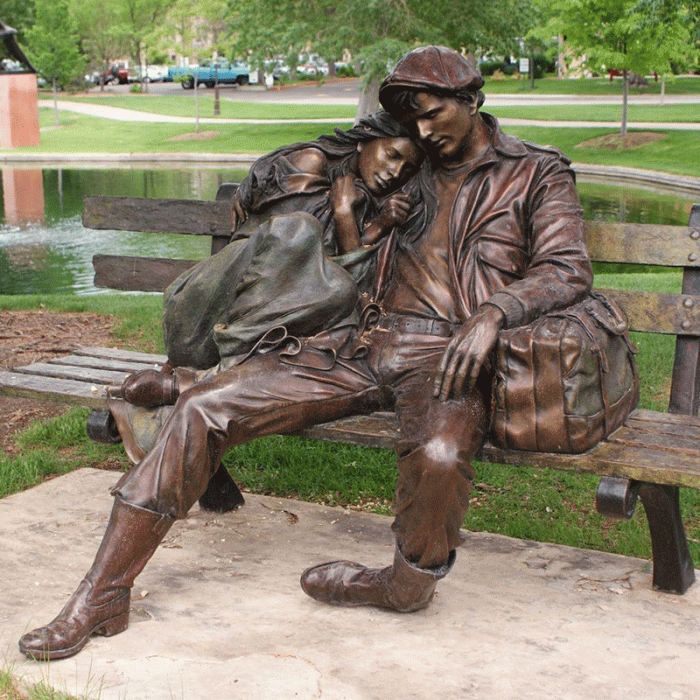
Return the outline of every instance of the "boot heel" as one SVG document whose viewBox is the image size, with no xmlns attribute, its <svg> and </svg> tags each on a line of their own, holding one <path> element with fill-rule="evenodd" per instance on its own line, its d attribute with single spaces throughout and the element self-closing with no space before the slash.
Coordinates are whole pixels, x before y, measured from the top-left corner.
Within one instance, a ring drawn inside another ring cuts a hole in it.
<svg viewBox="0 0 700 700">
<path fill-rule="evenodd" d="M 129 616 L 129 610 L 115 617 L 108 620 L 103 623 L 93 631 L 93 634 L 101 635 L 106 637 L 118 634 L 124 631 L 128 628 Z"/>
</svg>

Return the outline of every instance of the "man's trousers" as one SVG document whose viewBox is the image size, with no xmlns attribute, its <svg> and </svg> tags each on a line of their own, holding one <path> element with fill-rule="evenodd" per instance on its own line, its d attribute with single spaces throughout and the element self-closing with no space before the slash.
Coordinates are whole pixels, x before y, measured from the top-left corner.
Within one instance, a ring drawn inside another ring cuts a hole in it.
<svg viewBox="0 0 700 700">
<path fill-rule="evenodd" d="M 442 402 L 432 396 L 435 371 L 451 334 L 447 324 L 408 317 L 389 316 L 362 336 L 368 351 L 347 359 L 328 351 L 319 352 L 307 340 L 292 354 L 285 347 L 249 357 L 245 362 L 202 380 L 181 394 L 152 449 L 117 485 L 113 492 L 131 504 L 181 519 L 204 492 L 226 449 L 264 435 L 294 433 L 312 425 L 379 410 L 396 409 L 401 435 L 395 446 L 398 460 L 394 532 L 404 557 L 423 569 L 442 565 L 461 542 L 459 534 L 474 476 L 470 461 L 483 442 L 489 421 L 490 381 L 483 375 L 478 388 L 462 399 Z"/>
</svg>

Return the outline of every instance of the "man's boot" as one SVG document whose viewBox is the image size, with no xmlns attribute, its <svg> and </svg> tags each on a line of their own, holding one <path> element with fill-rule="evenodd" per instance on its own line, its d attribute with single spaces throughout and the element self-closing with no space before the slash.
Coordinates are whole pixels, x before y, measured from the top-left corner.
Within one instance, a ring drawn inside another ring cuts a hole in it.
<svg viewBox="0 0 700 700">
<path fill-rule="evenodd" d="M 311 567 L 301 575 L 301 588 L 310 596 L 318 601 L 341 606 L 357 606 L 368 605 L 395 610 L 401 612 L 412 612 L 426 607 L 432 598 L 438 580 L 444 577 L 451 569 L 455 559 L 455 550 L 451 552 L 447 564 L 435 569 L 421 569 L 407 561 L 397 545 L 393 565 L 382 569 L 372 569 L 353 562 L 345 561 L 337 561 Z"/>
<path fill-rule="evenodd" d="M 61 659 L 76 654 L 86 645 L 91 635 L 96 634 L 107 636 L 118 634 L 128 627 L 131 588 L 136 577 L 142 570 L 173 523 L 175 519 L 131 504 L 116 497 L 108 526 L 92 566 L 64 608 L 51 623 L 26 634 L 19 640 L 19 649 L 24 655 L 37 660 Z"/>
<path fill-rule="evenodd" d="M 133 405 L 148 408 L 154 408 L 167 405 L 174 405 L 180 393 L 191 386 L 196 380 L 195 371 L 189 368 L 179 367 L 174 368 L 167 364 L 161 370 L 151 369 L 140 370 L 126 377 L 121 385 L 108 387 L 107 392 L 111 398 L 121 398 Z"/>
</svg>

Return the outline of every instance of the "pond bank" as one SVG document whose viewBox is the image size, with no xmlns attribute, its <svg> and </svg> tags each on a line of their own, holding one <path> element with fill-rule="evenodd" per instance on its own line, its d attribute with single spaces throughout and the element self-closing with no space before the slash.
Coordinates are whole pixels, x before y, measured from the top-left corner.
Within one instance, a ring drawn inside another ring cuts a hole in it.
<svg viewBox="0 0 700 700">
<path fill-rule="evenodd" d="M 13 153 L 0 153 L 0 164 L 16 167 L 40 168 L 49 167 L 97 168 L 153 168 L 186 167 L 211 168 L 231 166 L 248 167 L 262 154 L 244 153 L 229 154 L 177 153 L 126 153 L 118 154 L 96 153 L 69 154 Z M 686 176 L 639 168 L 586 164 L 573 162 L 573 167 L 577 174 L 595 180 L 615 181 L 621 183 L 633 183 L 680 192 L 700 195 L 700 177 Z"/>
</svg>

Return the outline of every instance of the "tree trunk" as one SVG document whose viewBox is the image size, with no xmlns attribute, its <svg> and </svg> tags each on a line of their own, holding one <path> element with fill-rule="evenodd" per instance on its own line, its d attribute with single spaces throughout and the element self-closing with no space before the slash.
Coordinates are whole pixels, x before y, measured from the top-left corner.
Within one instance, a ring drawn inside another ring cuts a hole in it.
<svg viewBox="0 0 700 700">
<path fill-rule="evenodd" d="M 194 89 L 195 111 L 195 133 L 199 133 L 199 108 L 198 79 L 198 71 L 194 71 Z"/>
<path fill-rule="evenodd" d="M 379 100 L 378 96 L 379 90 L 379 78 L 372 78 L 367 86 L 363 87 L 360 97 L 354 123 L 357 124 L 360 119 L 376 111 L 379 106 Z"/>
<path fill-rule="evenodd" d="M 662 76 L 661 81 L 660 102 L 661 105 L 663 105 L 665 100 L 665 77 Z"/>
<path fill-rule="evenodd" d="M 54 122 L 55 126 L 59 126 L 60 124 L 58 107 L 57 106 L 57 92 L 56 79 L 55 75 L 52 79 L 52 90 L 54 106 Z"/>
<path fill-rule="evenodd" d="M 629 72 L 625 69 L 623 72 L 623 104 L 622 109 L 621 132 L 621 136 L 624 138 L 627 134 L 627 124 L 628 102 L 628 94 Z"/>
</svg>

